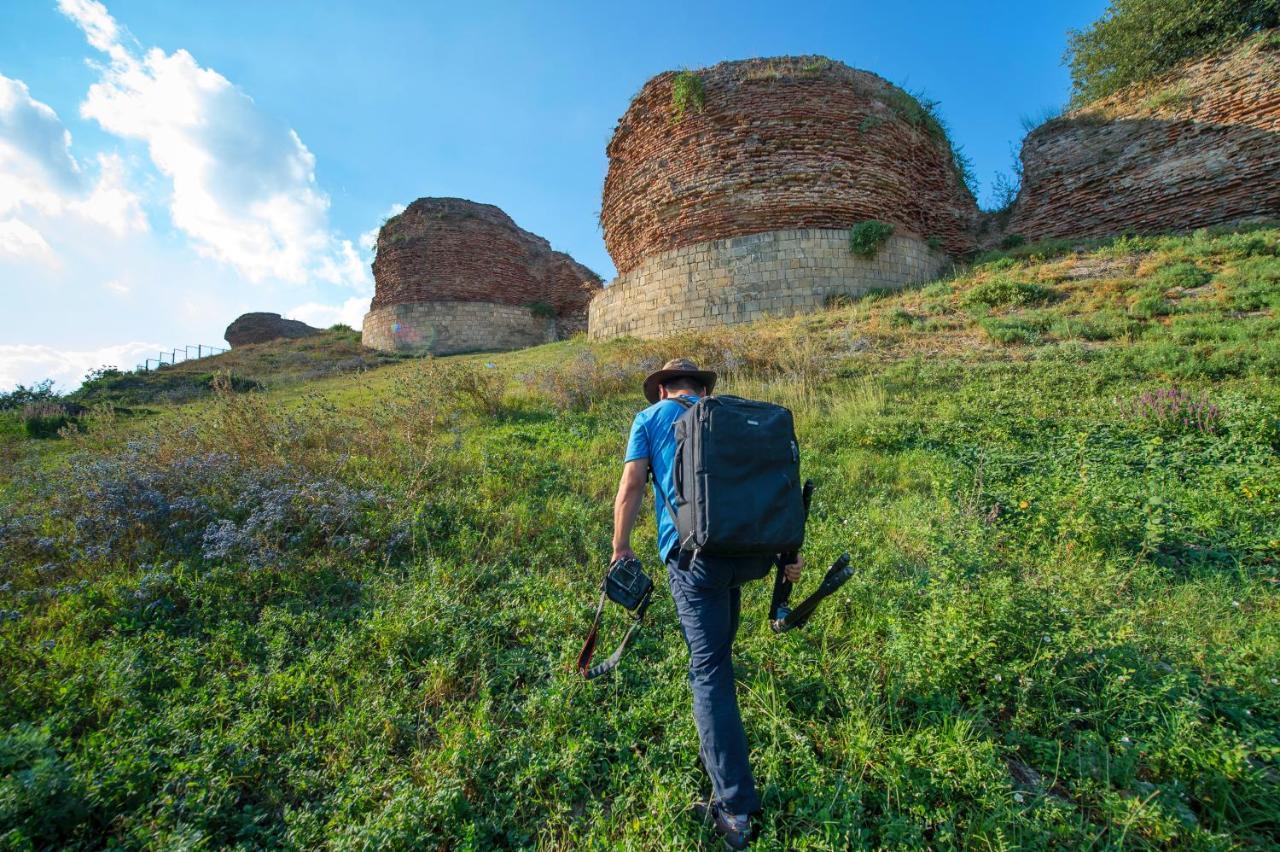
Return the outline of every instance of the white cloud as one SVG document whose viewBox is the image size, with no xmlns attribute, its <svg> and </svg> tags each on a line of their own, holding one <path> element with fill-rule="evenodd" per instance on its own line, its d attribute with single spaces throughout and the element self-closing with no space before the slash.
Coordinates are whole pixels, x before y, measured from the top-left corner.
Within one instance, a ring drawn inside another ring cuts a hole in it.
<svg viewBox="0 0 1280 852">
<path fill-rule="evenodd" d="M 121 297 L 129 296 L 133 288 L 128 284 L 117 278 L 106 281 L 103 285 L 105 289 L 114 294 Z"/>
<path fill-rule="evenodd" d="M 131 231 L 144 232 L 148 230 L 148 223 L 138 196 L 127 188 L 126 169 L 123 161 L 118 154 L 99 154 L 97 158 L 99 166 L 99 177 L 88 197 L 71 203 L 70 208 L 90 220 L 108 229 L 117 236 L 123 236 Z"/>
<path fill-rule="evenodd" d="M 328 196 L 315 184 L 314 157 L 294 131 L 265 112 L 243 91 L 213 69 L 200 66 L 188 51 L 135 50 L 123 43 L 125 35 L 101 3 L 91 0 L 59 0 L 59 9 L 83 29 L 90 44 L 110 57 L 81 106 L 81 114 L 115 135 L 144 142 L 157 169 L 171 181 L 170 214 L 175 225 L 188 236 L 198 253 L 230 265 L 254 283 L 269 279 L 300 284 L 312 278 L 369 292 L 372 278 L 350 243 L 335 236 L 328 228 Z"/>
<path fill-rule="evenodd" d="M 285 317 L 299 320 L 316 327 L 325 328 L 338 323 L 343 323 L 357 330 L 362 328 L 363 319 L 369 308 L 370 300 L 366 297 L 351 297 L 339 305 L 329 305 L 313 302 L 297 306 L 284 314 Z"/>
<path fill-rule="evenodd" d="M 53 108 L 33 98 L 25 82 L 0 75 L 0 253 L 56 265 L 57 256 L 39 227 L 69 211 L 106 227 L 117 235 L 148 229 L 138 197 L 126 187 L 125 165 L 118 155 L 98 155 L 98 178 L 90 190 L 82 169 L 70 152 L 71 137 Z"/>
<path fill-rule="evenodd" d="M 6 256 L 36 261 L 52 266 L 57 266 L 57 259 L 49 245 L 39 231 L 19 219 L 0 220 L 0 257 Z"/>
<path fill-rule="evenodd" d="M 70 18 L 83 30 L 90 45 L 114 58 L 125 53 L 119 42 L 121 35 L 117 24 L 107 11 L 104 5 L 96 0 L 59 0 L 59 9 Z"/>
<path fill-rule="evenodd" d="M 46 378 L 53 379 L 59 390 L 68 391 L 79 386 L 88 371 L 103 366 L 115 366 L 128 371 L 147 357 L 154 357 L 162 347 L 157 343 L 131 342 L 89 350 L 62 350 L 42 345 L 0 345 L 0 390 L 7 390 L 18 384 L 30 385 Z"/>
<path fill-rule="evenodd" d="M 34 99 L 23 81 L 0 75 L 0 214 L 11 213 L 24 206 L 44 212 L 56 213 L 62 208 L 64 196 L 78 194 L 82 189 L 82 178 L 79 167 L 70 152 L 71 137 L 54 110 L 47 105 Z"/>
</svg>

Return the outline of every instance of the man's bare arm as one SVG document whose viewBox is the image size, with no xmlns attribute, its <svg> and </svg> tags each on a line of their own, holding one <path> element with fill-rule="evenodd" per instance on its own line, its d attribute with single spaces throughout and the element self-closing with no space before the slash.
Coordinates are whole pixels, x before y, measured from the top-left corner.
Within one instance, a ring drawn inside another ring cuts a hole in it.
<svg viewBox="0 0 1280 852">
<path fill-rule="evenodd" d="M 615 561 L 621 558 L 636 558 L 630 543 L 631 535 L 639 509 L 643 499 L 649 464 L 647 459 L 639 459 L 625 463 L 614 504 L 614 518 L 613 553 L 611 561 Z"/>
</svg>

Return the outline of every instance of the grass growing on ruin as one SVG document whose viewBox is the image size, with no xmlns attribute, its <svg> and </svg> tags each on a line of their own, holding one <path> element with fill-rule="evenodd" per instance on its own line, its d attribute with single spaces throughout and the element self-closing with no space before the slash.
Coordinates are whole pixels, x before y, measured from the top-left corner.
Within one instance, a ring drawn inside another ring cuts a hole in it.
<svg viewBox="0 0 1280 852">
<path fill-rule="evenodd" d="M 0 428 L 0 834 L 5 846 L 252 846 L 693 848 L 713 842 L 687 811 L 703 795 L 675 612 L 661 579 L 649 623 L 615 680 L 588 686 L 568 671 L 589 618 L 609 542 L 610 502 L 640 376 L 670 354 L 688 354 L 723 371 L 724 391 L 780 400 L 796 408 L 806 474 L 819 484 L 805 555 L 816 568 L 848 549 L 858 573 L 805 631 L 776 638 L 763 626 L 768 584 L 747 588 L 737 664 L 744 715 L 766 809 L 760 848 L 1015 846 L 1266 847 L 1280 837 L 1280 611 L 1276 600 L 1280 552 L 1280 229 L 1021 248 L 905 294 L 873 294 L 822 313 L 657 343 L 569 341 L 516 353 L 414 361 L 252 393 L 223 392 L 144 419 L 102 420 L 61 441 L 32 441 Z M 637 550 L 654 566 L 651 505 L 638 532 Z M 607 636 L 620 636 L 625 621 L 611 610 Z"/>
<path fill-rule="evenodd" d="M 849 237 L 850 249 L 853 254 L 864 258 L 873 259 L 893 233 L 895 228 L 892 224 L 876 220 L 864 220 L 851 227 Z"/>
<path fill-rule="evenodd" d="M 672 82 L 672 96 L 673 122 L 677 123 L 682 121 L 687 112 L 702 113 L 705 105 L 705 96 L 704 85 L 700 76 L 693 71 L 683 70 L 676 74 Z"/>
</svg>

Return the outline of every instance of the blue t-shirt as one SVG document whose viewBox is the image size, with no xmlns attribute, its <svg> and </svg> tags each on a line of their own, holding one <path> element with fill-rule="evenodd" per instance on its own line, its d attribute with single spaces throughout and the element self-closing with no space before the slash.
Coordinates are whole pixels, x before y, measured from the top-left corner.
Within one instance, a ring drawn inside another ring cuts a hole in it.
<svg viewBox="0 0 1280 852">
<path fill-rule="evenodd" d="M 678 543 L 678 534 L 667 507 L 673 495 L 672 480 L 675 447 L 674 422 L 687 410 L 681 403 L 669 399 L 661 400 L 638 413 L 634 418 L 624 461 L 628 462 L 647 458 L 653 474 L 659 555 L 660 560 Z M 690 393 L 679 395 L 693 403 L 699 398 Z M 657 493 L 658 487 L 662 489 L 662 498 Z"/>
</svg>

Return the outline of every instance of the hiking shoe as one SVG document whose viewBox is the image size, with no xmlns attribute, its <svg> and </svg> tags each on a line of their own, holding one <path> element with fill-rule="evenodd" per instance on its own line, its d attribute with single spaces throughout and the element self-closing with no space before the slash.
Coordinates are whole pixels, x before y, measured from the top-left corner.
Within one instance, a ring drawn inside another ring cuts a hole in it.
<svg viewBox="0 0 1280 852">
<path fill-rule="evenodd" d="M 747 848 L 752 838 L 750 815 L 739 815 L 726 813 L 716 802 L 709 806 L 700 802 L 693 806 L 695 813 L 704 824 L 710 824 L 723 840 L 727 848 L 734 850 L 742 850 Z"/>
</svg>

